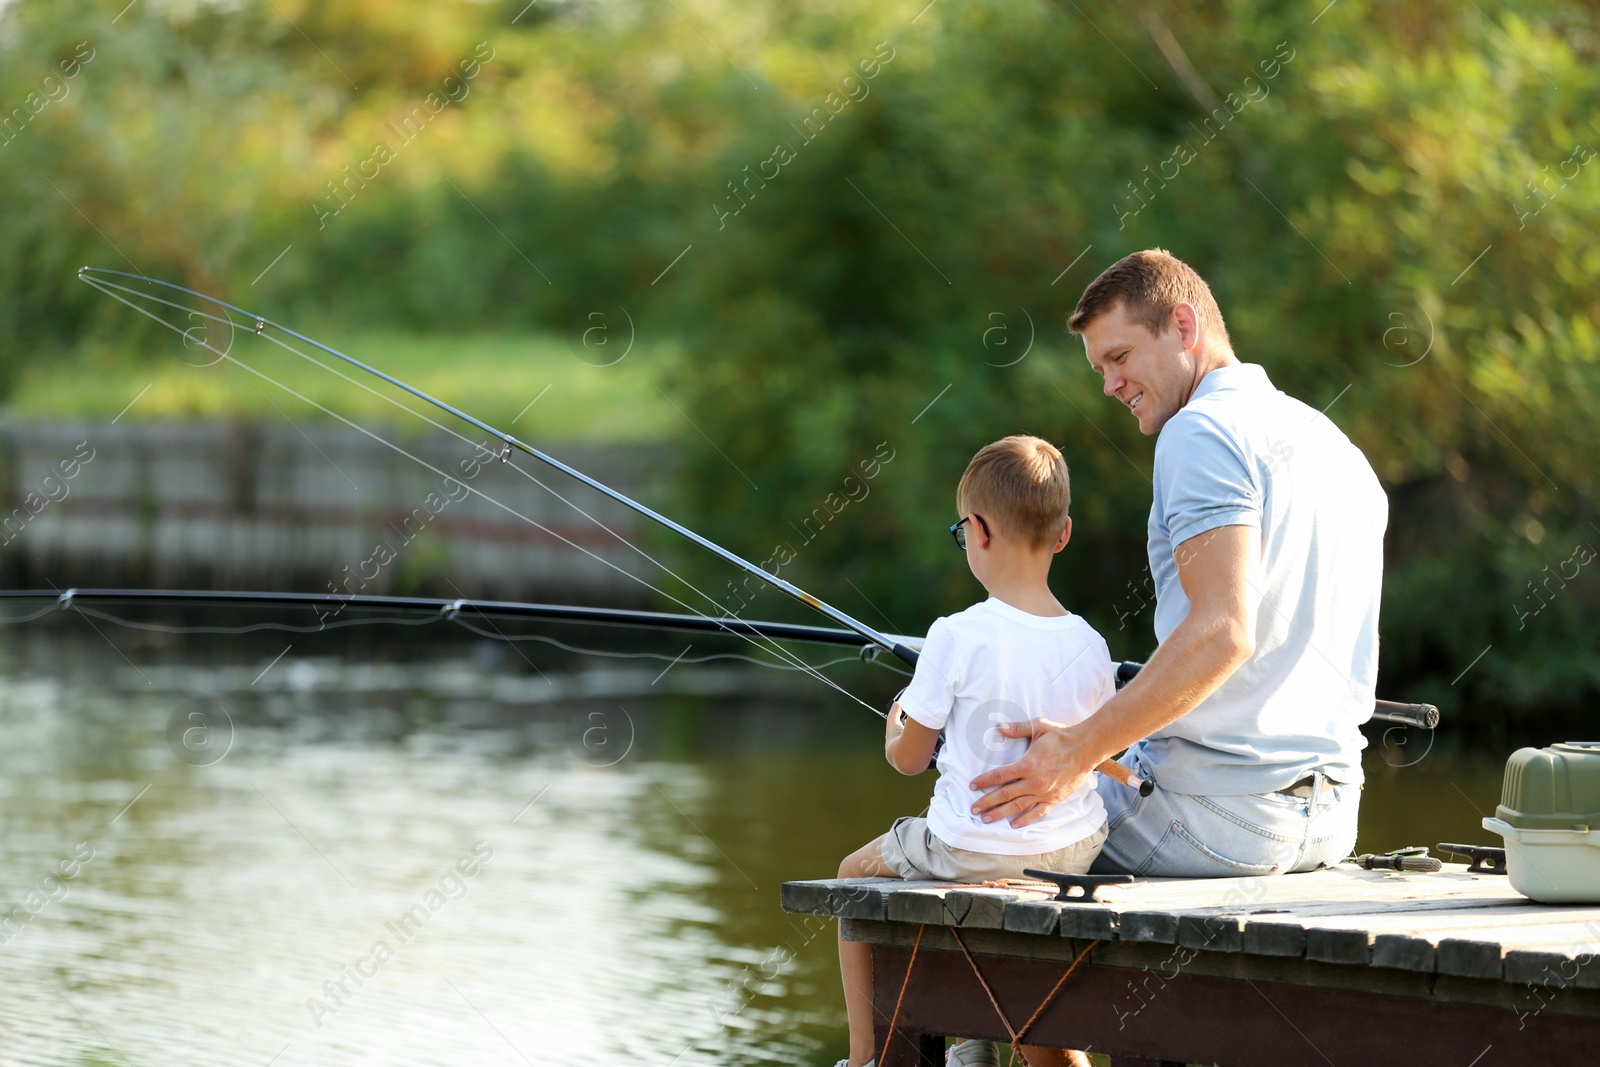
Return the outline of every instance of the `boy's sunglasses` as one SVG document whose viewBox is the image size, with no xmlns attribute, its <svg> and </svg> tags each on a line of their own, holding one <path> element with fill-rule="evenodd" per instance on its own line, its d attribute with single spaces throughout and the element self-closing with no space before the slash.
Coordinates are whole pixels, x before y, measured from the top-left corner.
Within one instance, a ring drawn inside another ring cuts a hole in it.
<svg viewBox="0 0 1600 1067">
<path fill-rule="evenodd" d="M 965 552 L 967 548 L 967 535 L 966 524 L 971 518 L 975 518 L 986 536 L 992 536 L 986 523 L 981 516 L 975 513 L 971 516 L 964 517 L 949 527 L 949 531 L 958 547 Z"/>
</svg>

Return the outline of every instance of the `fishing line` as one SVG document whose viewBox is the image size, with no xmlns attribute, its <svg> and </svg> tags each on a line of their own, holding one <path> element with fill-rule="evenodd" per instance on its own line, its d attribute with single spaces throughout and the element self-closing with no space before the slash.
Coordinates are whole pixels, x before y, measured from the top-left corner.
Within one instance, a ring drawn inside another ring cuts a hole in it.
<svg viewBox="0 0 1600 1067">
<path fill-rule="evenodd" d="M 23 616 L 10 616 L 0 617 L 0 625 L 20 624 L 38 620 L 57 610 L 58 605 L 53 603 L 48 605 L 39 611 Z"/>
<path fill-rule="evenodd" d="M 96 289 L 183 336 L 186 343 L 194 343 L 212 352 L 300 400 L 330 416 L 438 475 L 455 481 L 474 494 L 576 550 L 679 605 L 699 617 L 714 621 L 712 617 L 644 579 L 629 572 L 509 506 L 472 485 L 466 483 L 443 471 L 401 447 L 278 381 L 231 355 L 231 351 L 220 350 L 205 340 L 193 341 L 189 331 L 183 331 L 150 311 L 110 291 L 114 288 L 190 314 L 229 325 L 230 329 L 237 329 L 241 327 L 230 318 L 225 319 L 122 286 L 92 278 L 80 274 L 80 278 Z M 726 632 L 742 638 L 756 647 L 773 653 L 793 664 L 795 669 L 804 671 L 831 688 L 878 715 L 883 716 L 883 712 L 845 689 L 832 679 L 811 668 L 809 664 L 776 644 L 764 645 L 749 635 L 723 627 Z M 447 409 L 491 433 L 496 432 L 468 416 L 442 405 Z M 199 294 L 191 294 L 210 302 L 225 307 L 221 302 Z M 258 333 L 265 327 L 265 320 L 256 319 Z M 701 595 L 715 604 L 715 600 L 697 589 Z M 396 380 L 375 371 L 391 383 Z M 598 485 L 590 479 L 582 478 L 587 483 Z M 469 441 L 474 447 L 481 450 L 481 446 Z M 510 440 L 505 438 L 508 449 Z M 320 365 L 320 361 L 310 360 Z M 119 274 L 124 272 L 109 272 Z"/>
<path fill-rule="evenodd" d="M 507 457 L 502 462 L 586 519 L 647 561 L 703 598 L 716 609 L 729 617 L 740 618 L 739 613 L 730 609 L 657 558 L 539 478 Z M 495 453 L 458 431 L 420 411 L 411 408 L 396 397 L 378 390 L 269 334 L 262 333 L 263 338 L 401 410 L 422 420 L 476 449 L 485 458 L 494 458 Z"/>
<path fill-rule="evenodd" d="M 186 294 L 251 319 L 258 335 L 270 326 L 389 383 L 395 387 L 491 434 L 503 442 L 502 458 L 508 458 L 512 450 L 520 450 L 673 531 L 729 563 L 815 609 L 884 650 L 888 650 L 908 665 L 915 665 L 919 655 L 914 648 L 855 619 L 788 582 L 573 467 L 439 399 L 421 391 L 388 374 L 279 323 L 194 290 L 135 273 L 84 266 L 77 271 L 79 279 L 90 273 L 128 278 Z"/>
<path fill-rule="evenodd" d="M 364 390 L 407 413 L 422 419 L 437 428 L 447 433 L 470 446 L 483 456 L 491 458 L 496 454 L 450 427 L 435 420 L 424 413 L 412 409 L 391 395 L 383 393 L 362 382 L 347 375 L 335 368 L 264 332 L 265 320 L 257 319 L 256 333 L 264 338 L 320 368 L 339 377 L 343 380 Z M 674 571 L 663 562 L 653 557 L 648 553 L 545 483 L 530 472 L 509 461 L 509 456 L 501 455 L 502 461 L 603 530 L 624 545 L 702 597 L 719 610 L 734 618 L 739 618 L 738 612 L 731 612 L 714 598 Z M 104 292 L 175 330 L 175 326 L 112 294 L 107 290 L 113 288 L 147 300 L 173 308 L 204 319 L 228 325 L 231 331 L 239 328 L 241 324 L 235 322 L 229 317 L 222 317 L 195 310 L 187 306 L 170 301 L 104 280 L 85 277 L 84 280 L 100 291 Z M 231 336 L 228 350 L 218 354 L 263 377 L 285 391 L 298 396 L 286 386 L 244 365 L 231 355 Z M 755 640 L 750 638 L 752 643 L 782 657 L 788 657 L 800 670 L 802 662 L 798 657 L 790 657 L 782 647 L 772 644 L 764 646 Z M 703 617 L 708 617 L 681 601 L 672 598 L 677 603 Z M 190 342 L 189 331 L 181 331 L 186 344 Z M 217 350 L 202 340 L 201 345 L 211 351 Z M 669 595 L 651 586 L 653 590 L 665 596 Z M 213 300 L 213 302 L 225 308 L 229 306 Z M 546 529 L 534 522 L 533 524 L 542 530 Z M 201 299 L 210 300 L 210 298 L 200 296 Z M 529 521 L 525 516 L 517 515 Z"/>
</svg>

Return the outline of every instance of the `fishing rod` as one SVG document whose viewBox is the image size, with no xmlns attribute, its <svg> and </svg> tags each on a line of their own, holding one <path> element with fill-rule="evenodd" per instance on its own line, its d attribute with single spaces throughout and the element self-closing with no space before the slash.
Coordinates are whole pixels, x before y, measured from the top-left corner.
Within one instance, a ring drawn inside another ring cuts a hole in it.
<svg viewBox="0 0 1600 1067">
<path fill-rule="evenodd" d="M 405 597 L 358 594 L 347 595 L 287 592 L 75 587 L 64 590 L 44 589 L 0 590 L 0 601 L 54 600 L 56 610 L 84 610 L 106 620 L 134 626 L 130 621 L 91 611 L 89 604 L 143 604 L 307 608 L 319 611 L 319 619 L 348 608 L 395 613 L 413 613 L 452 623 L 468 616 L 587 623 L 599 625 L 703 633 L 722 633 L 851 648 L 863 663 L 877 662 L 881 648 L 849 630 L 791 623 L 549 603 L 452 598 Z M 1153 789 L 1153 784 L 1110 760 L 1097 769 L 1147 796 Z M 329 626 L 320 624 L 262 627 L 315 633 Z M 920 647 L 922 639 L 902 637 L 907 646 Z M 378 618 L 359 621 L 373 623 L 394 622 L 398 620 Z M 15 621 L 30 621 L 43 617 L 40 613 Z M 353 624 L 349 619 L 331 626 Z"/>
<path fill-rule="evenodd" d="M 1436 728 L 1440 720 L 1440 712 L 1437 706 L 1429 703 L 1410 704 L 1377 699 L 1371 719 L 1428 729 Z M 1145 664 L 1137 661 L 1123 661 L 1118 664 L 1115 671 L 1115 680 L 1118 688 L 1124 686 L 1138 674 Z"/>
<path fill-rule="evenodd" d="M 879 648 L 849 630 L 800 624 L 573 605 L 460 598 L 438 598 L 279 592 L 147 589 L 71 589 L 63 590 L 0 590 L 0 600 L 54 599 L 63 611 L 90 603 L 308 607 L 324 615 L 350 608 L 390 612 L 432 614 L 448 622 L 463 616 L 543 620 L 705 633 L 726 633 L 854 648 L 861 653 L 876 652 Z M 921 645 L 920 639 L 902 638 L 907 643 Z"/>
<path fill-rule="evenodd" d="M 179 292 L 232 311 L 252 321 L 257 336 L 271 328 L 322 351 L 383 380 L 409 394 L 495 437 L 502 443 L 501 460 L 507 460 L 513 450 L 520 451 L 561 472 L 659 524 L 824 615 L 913 667 L 917 661 L 917 651 L 905 642 L 868 626 L 807 592 L 579 470 L 457 408 L 378 369 L 266 317 L 177 284 L 135 273 L 85 266 L 78 269 L 77 276 L 98 275 L 121 277 Z"/>
</svg>

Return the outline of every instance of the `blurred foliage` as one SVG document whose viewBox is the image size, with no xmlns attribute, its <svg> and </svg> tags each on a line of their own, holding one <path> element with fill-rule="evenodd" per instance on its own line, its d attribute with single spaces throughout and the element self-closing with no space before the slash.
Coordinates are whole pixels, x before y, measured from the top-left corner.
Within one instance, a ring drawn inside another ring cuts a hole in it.
<svg viewBox="0 0 1600 1067">
<path fill-rule="evenodd" d="M 675 359 L 674 349 L 636 343 L 629 354 L 607 366 L 598 341 L 588 350 L 548 334 L 497 333 L 476 335 L 362 332 L 296 323 L 303 331 L 495 426 L 518 432 L 535 425 L 541 441 L 644 444 L 681 436 L 682 420 L 660 394 L 661 367 Z M 387 423 L 411 432 L 433 428 L 405 411 L 440 419 L 439 410 L 396 389 L 366 388 L 379 383 L 326 354 L 301 344 L 291 350 L 262 342 L 249 346 L 243 330 L 228 362 L 191 346 L 181 357 L 136 362 L 114 341 L 85 343 L 70 362 L 26 364 L 7 402 L 16 414 L 30 418 L 111 419 L 126 409 L 125 421 L 250 418 L 327 421 L 323 408 L 364 423 Z M 628 339 L 625 335 L 604 342 L 613 352 L 623 353 Z M 282 391 L 236 364 L 240 361 L 293 393 Z"/>
<path fill-rule="evenodd" d="M 1384 694 L 1432 699 L 1485 725 L 1507 714 L 1575 713 L 1600 693 L 1600 578 L 1576 546 L 1600 546 L 1595 476 L 1600 192 L 1600 42 L 1594 3 L 1417 3 L 1152 0 L 1138 5 L 1020 2 L 715 4 L 252 0 L 121 3 L 15 0 L 0 12 L 0 210 L 0 381 L 14 388 L 26 367 L 116 349 L 135 361 L 171 343 L 71 278 L 80 263 L 140 269 L 295 319 L 414 333 L 544 332 L 580 345 L 594 314 L 627 311 L 648 351 L 680 353 L 660 380 L 684 419 L 680 519 L 875 625 L 914 633 L 979 593 L 946 535 L 957 476 L 974 449 L 1006 432 L 1036 432 L 1061 444 L 1075 471 L 1075 540 L 1057 566 L 1057 589 L 1127 656 L 1144 656 L 1151 640 L 1143 545 L 1152 443 L 1102 397 L 1062 319 L 1095 272 L 1130 250 L 1161 244 L 1195 265 L 1218 294 L 1238 353 L 1341 425 L 1370 457 L 1392 497 L 1383 630 Z M 768 591 L 750 599 L 725 571 L 686 553 L 682 562 L 727 608 L 778 615 L 792 607 Z M 82 41 L 95 53 L 70 81 L 59 75 Z M 382 141 L 391 151 L 374 177 L 354 179 Z"/>
</svg>

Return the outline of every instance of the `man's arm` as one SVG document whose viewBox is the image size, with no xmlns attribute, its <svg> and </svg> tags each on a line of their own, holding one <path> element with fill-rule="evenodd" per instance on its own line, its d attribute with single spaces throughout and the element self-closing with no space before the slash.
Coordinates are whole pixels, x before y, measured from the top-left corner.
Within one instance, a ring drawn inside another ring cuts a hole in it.
<svg viewBox="0 0 1600 1067">
<path fill-rule="evenodd" d="M 1180 543 L 1175 552 L 1179 580 L 1191 605 L 1188 614 L 1165 639 L 1135 679 L 1084 722 L 1070 727 L 1042 718 L 1026 723 L 999 725 L 1000 732 L 1009 737 L 1033 737 L 1028 750 L 1020 760 L 987 772 L 971 782 L 974 790 L 988 790 L 972 807 L 987 823 L 1010 816 L 1013 827 L 1033 823 L 1073 791 L 1098 763 L 1185 715 L 1224 683 L 1254 653 L 1256 572 L 1259 565 L 1260 541 L 1256 527 L 1235 525 L 1217 528 Z"/>
<path fill-rule="evenodd" d="M 940 733 L 908 717 L 897 700 L 891 707 L 886 722 L 885 754 L 890 764 L 903 774 L 914 775 L 928 769 Z"/>
</svg>

